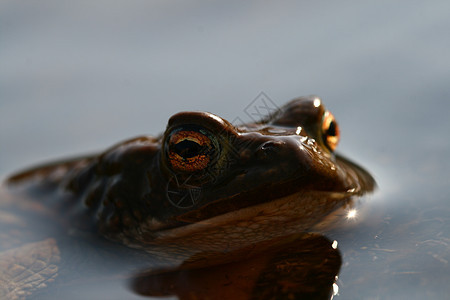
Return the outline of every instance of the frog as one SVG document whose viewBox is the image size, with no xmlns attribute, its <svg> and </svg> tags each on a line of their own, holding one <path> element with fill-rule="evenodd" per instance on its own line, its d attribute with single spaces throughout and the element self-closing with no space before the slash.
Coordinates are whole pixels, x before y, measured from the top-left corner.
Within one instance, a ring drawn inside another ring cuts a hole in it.
<svg viewBox="0 0 450 300">
<path fill-rule="evenodd" d="M 215 114 L 201 111 L 178 112 L 170 118 L 164 133 L 156 136 L 138 136 L 116 144 L 99 153 L 52 162 L 18 172 L 5 180 L 1 207 L 15 207 L 28 213 L 40 213 L 77 237 L 88 233 L 105 241 L 137 251 L 140 262 L 147 261 L 141 257 L 151 257 L 143 268 L 148 272 L 182 266 L 186 268 L 203 268 L 235 260 L 244 253 L 264 251 L 265 247 L 255 249 L 254 245 L 264 245 L 267 241 L 314 230 L 336 211 L 350 207 L 355 200 L 376 188 L 375 180 L 368 171 L 335 151 L 340 139 L 340 130 L 337 121 L 318 96 L 312 95 L 293 99 L 273 113 L 253 122 L 235 125 Z M 53 271 L 43 280 L 50 283 L 58 274 L 59 251 L 57 239 L 47 238 L 39 246 L 52 255 L 46 260 L 52 263 Z M 27 291 L 18 290 L 25 294 L 41 288 L 41 282 Z M 32 249 L 40 248 L 35 244 Z"/>
</svg>

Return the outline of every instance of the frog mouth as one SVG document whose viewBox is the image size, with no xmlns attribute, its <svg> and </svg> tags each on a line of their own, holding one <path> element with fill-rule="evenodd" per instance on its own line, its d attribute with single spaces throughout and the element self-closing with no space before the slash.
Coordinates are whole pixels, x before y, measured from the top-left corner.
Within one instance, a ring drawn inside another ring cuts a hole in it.
<svg viewBox="0 0 450 300">
<path fill-rule="evenodd" d="M 259 208 L 267 206 L 277 212 L 280 208 L 284 208 L 284 202 L 288 203 L 293 206 L 290 211 L 293 212 L 306 209 L 312 213 L 316 208 L 321 209 L 321 208 L 330 207 L 334 208 L 340 205 L 346 205 L 347 200 L 361 194 L 354 188 L 349 190 L 340 192 L 332 191 L 324 191 L 314 190 L 306 192 L 302 191 L 279 197 L 265 198 L 249 196 L 242 194 L 230 199 L 216 201 L 199 208 L 183 214 L 176 217 L 177 220 L 184 223 L 191 223 L 206 222 L 216 217 L 227 215 L 233 215 L 246 210 L 255 211 Z M 267 214 L 261 211 L 262 216 Z M 319 215 L 316 211 L 316 215 Z"/>
<path fill-rule="evenodd" d="M 281 183 L 265 184 L 252 191 L 242 191 L 234 195 L 217 199 L 175 217 L 177 221 L 184 223 L 190 223 L 201 222 L 222 215 L 229 213 L 234 213 L 245 208 L 258 207 L 258 205 L 272 202 L 276 203 L 280 199 L 295 199 L 295 204 L 302 209 L 307 206 L 312 205 L 323 207 L 336 202 L 336 205 L 345 205 L 345 200 L 357 196 L 373 191 L 376 186 L 375 179 L 365 170 L 349 160 L 337 154 L 335 163 L 338 170 L 339 180 L 335 180 L 331 185 L 320 181 L 320 178 L 313 178 L 308 185 L 302 185 L 298 178 Z M 307 201 L 314 198 L 314 203 L 312 204 Z"/>
</svg>

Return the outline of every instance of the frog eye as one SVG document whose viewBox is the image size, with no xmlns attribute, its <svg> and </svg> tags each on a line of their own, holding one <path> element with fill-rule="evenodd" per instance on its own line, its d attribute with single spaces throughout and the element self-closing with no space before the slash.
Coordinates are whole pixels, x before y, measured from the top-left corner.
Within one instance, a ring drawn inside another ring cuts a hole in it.
<svg viewBox="0 0 450 300">
<path fill-rule="evenodd" d="M 173 170 L 185 172 L 193 172 L 205 169 L 211 161 L 215 152 L 214 144 L 208 136 L 207 134 L 194 130 L 182 130 L 182 129 L 172 133 L 167 141 L 167 156 Z"/>
<path fill-rule="evenodd" d="M 322 124 L 322 138 L 324 143 L 331 151 L 335 150 L 339 141 L 340 136 L 339 127 L 337 123 L 333 114 L 328 111 L 327 110 L 324 114 Z"/>
</svg>

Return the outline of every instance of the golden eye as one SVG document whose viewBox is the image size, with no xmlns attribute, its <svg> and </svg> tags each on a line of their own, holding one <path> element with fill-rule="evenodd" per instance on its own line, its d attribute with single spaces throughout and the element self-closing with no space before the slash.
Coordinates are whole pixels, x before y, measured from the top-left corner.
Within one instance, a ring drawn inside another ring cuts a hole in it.
<svg viewBox="0 0 450 300">
<path fill-rule="evenodd" d="M 177 171 L 192 172 L 202 170 L 207 167 L 211 160 L 215 150 L 210 138 L 201 132 L 189 130 L 180 130 L 171 134 L 167 144 L 168 148 L 167 152 L 169 161 L 173 169 Z"/>
<path fill-rule="evenodd" d="M 340 136 L 339 127 L 333 115 L 333 114 L 328 111 L 327 110 L 324 114 L 322 124 L 322 138 L 324 143 L 331 151 L 335 150 L 339 141 Z"/>
</svg>

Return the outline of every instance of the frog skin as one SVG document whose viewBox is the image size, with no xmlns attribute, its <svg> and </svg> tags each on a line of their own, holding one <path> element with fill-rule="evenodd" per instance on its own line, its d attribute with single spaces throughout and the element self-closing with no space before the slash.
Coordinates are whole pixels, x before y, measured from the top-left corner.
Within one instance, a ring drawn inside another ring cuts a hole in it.
<svg viewBox="0 0 450 300">
<path fill-rule="evenodd" d="M 98 233 L 107 239 L 152 253 L 163 252 L 187 253 L 185 258 L 199 252 L 219 252 L 243 249 L 250 245 L 284 235 L 311 230 L 326 217 L 338 209 L 349 205 L 353 199 L 373 190 L 376 182 L 367 171 L 334 152 L 339 136 L 339 129 L 333 116 L 316 96 L 296 98 L 283 106 L 274 114 L 254 123 L 235 126 L 218 116 L 207 112 L 180 112 L 170 118 L 164 134 L 155 137 L 141 136 L 118 144 L 99 154 L 44 165 L 14 175 L 6 181 L 11 194 L 27 195 L 54 214 L 62 223 L 80 230 Z"/>
</svg>

